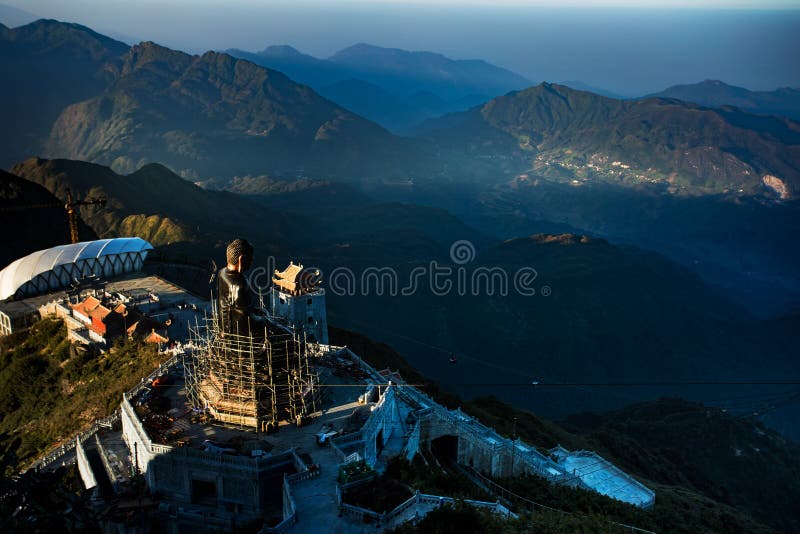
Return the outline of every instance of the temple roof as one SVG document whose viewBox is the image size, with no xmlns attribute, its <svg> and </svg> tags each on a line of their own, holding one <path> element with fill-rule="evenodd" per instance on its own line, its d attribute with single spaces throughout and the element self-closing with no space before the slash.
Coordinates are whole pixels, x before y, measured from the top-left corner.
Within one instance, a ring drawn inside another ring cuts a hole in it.
<svg viewBox="0 0 800 534">
<path fill-rule="evenodd" d="M 291 262 L 284 271 L 279 271 L 276 269 L 274 273 L 275 277 L 287 281 L 296 282 L 299 275 L 303 269 L 303 265 Z"/>
<path fill-rule="evenodd" d="M 101 301 L 93 296 L 89 296 L 83 301 L 79 303 L 70 305 L 73 310 L 89 318 L 95 318 L 102 320 L 112 311 L 102 305 Z"/>
<path fill-rule="evenodd" d="M 311 272 L 305 271 L 303 265 L 291 263 L 282 271 L 275 270 L 272 280 L 275 285 L 281 289 L 291 294 L 300 294 L 306 292 L 313 291 L 320 282 L 314 279 L 313 274 L 319 275 L 318 271 Z"/>
</svg>

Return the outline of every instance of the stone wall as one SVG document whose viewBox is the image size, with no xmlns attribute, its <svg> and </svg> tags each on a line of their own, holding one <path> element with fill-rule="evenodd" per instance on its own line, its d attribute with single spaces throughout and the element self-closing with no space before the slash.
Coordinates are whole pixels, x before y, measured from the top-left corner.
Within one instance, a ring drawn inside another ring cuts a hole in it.
<svg viewBox="0 0 800 534">
<path fill-rule="evenodd" d="M 77 463 L 82 480 L 86 489 L 91 489 L 97 487 L 97 482 L 93 471 L 89 462 L 84 448 L 82 443 L 79 440 L 76 445 L 76 449 Z"/>
</svg>

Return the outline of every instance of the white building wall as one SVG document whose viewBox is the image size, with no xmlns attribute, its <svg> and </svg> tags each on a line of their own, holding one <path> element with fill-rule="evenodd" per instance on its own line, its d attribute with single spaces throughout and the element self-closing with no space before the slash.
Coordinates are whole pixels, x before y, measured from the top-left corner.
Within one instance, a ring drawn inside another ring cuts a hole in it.
<svg viewBox="0 0 800 534">
<path fill-rule="evenodd" d="M 140 473 L 144 474 L 148 482 L 148 486 L 153 487 L 152 473 L 148 473 L 148 468 L 154 456 L 151 449 L 152 444 L 136 415 L 133 407 L 128 400 L 126 394 L 124 394 L 120 409 L 121 415 L 123 438 L 129 449 L 132 459 Z"/>
<path fill-rule="evenodd" d="M 365 460 L 370 465 L 374 465 L 377 461 L 378 454 L 377 439 L 381 439 L 382 448 L 396 432 L 402 432 L 402 428 L 399 424 L 401 418 L 395 393 L 394 387 L 388 386 L 385 390 L 379 401 L 374 407 L 370 416 L 362 429 L 362 433 L 365 444 Z"/>
<path fill-rule="evenodd" d="M 312 293 L 300 295 L 291 295 L 282 291 L 277 288 L 273 288 L 270 298 L 271 311 L 274 316 L 284 319 L 288 323 L 294 326 L 298 332 L 303 331 L 314 338 L 319 344 L 329 344 L 325 297 L 325 290 L 317 290 Z"/>
<path fill-rule="evenodd" d="M 77 462 L 80 475 L 86 489 L 91 489 L 97 486 L 97 482 L 88 460 L 84 447 L 80 439 L 77 439 L 76 450 Z"/>
</svg>

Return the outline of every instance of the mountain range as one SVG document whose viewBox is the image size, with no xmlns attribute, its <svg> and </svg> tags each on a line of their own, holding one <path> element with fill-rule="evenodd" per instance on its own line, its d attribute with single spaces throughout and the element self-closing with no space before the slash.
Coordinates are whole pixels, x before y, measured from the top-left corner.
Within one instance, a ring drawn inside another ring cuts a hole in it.
<svg viewBox="0 0 800 534">
<path fill-rule="evenodd" d="M 5 125 L 0 131 L 0 166 L 6 168 L 24 158 L 40 154 L 54 122 L 69 104 L 89 98 L 101 92 L 111 78 L 110 73 L 105 69 L 106 63 L 126 52 L 129 46 L 97 33 L 83 26 L 49 20 L 41 20 L 13 29 L 0 25 L 0 76 L 5 82 L 0 85 L 0 123 Z"/>
<path fill-rule="evenodd" d="M 491 158 L 505 157 L 518 161 L 522 171 L 554 180 L 572 183 L 603 182 L 630 187 L 657 185 L 671 193 L 692 195 L 734 193 L 771 195 L 784 200 L 796 195 L 800 187 L 800 124 L 783 118 L 752 115 L 733 109 L 710 109 L 674 100 L 656 98 L 633 101 L 622 101 L 547 83 L 494 99 L 478 108 L 426 122 L 425 132 L 442 146 Z"/>
<path fill-rule="evenodd" d="M 191 180 L 267 175 L 276 178 L 301 176 L 375 186 L 382 184 L 463 182 L 467 179 L 492 186 L 522 173 L 568 183 L 600 182 L 634 188 L 656 186 L 676 195 L 756 195 L 786 200 L 797 194 L 800 153 L 800 125 L 787 119 L 750 114 L 734 109 L 710 109 L 672 99 L 618 100 L 546 83 L 492 99 L 481 106 L 425 122 L 421 139 L 401 138 L 339 106 L 279 72 L 224 54 L 211 52 L 195 57 L 148 42 L 129 47 L 77 25 L 40 21 L 0 34 L 0 67 L 10 79 L 23 79 L 23 86 L 5 85 L 0 113 L 10 124 L 21 124 L 21 132 L 6 131 L 0 161 L 9 166 L 30 156 L 81 159 L 112 166 L 118 172 L 129 173 L 150 162 L 161 163 Z M 379 73 L 400 89 L 417 83 L 408 70 L 418 69 L 428 86 L 461 84 L 463 94 L 476 88 L 464 79 L 491 78 L 492 68 L 480 62 L 454 62 L 436 54 L 415 53 L 357 45 L 324 60 L 337 67 L 360 68 Z M 349 78 L 338 83 L 339 96 L 359 100 L 348 89 L 355 86 L 371 91 L 389 107 L 393 98 L 368 79 L 359 82 Z M 282 47 L 261 54 L 316 65 L 321 61 Z M 59 80 L 77 78 L 69 91 L 53 91 Z M 421 103 L 435 107 L 435 98 L 417 95 Z M 523 82 L 510 75 L 496 83 Z"/>
<path fill-rule="evenodd" d="M 68 106 L 55 122 L 44 152 L 108 164 L 122 172 L 132 172 L 147 162 L 163 162 L 186 177 L 239 175 L 266 169 L 279 173 L 291 173 L 302 168 L 313 174 L 337 176 L 341 179 L 356 179 L 366 175 L 391 174 L 409 144 L 392 136 L 382 128 L 327 101 L 305 86 L 294 83 L 283 74 L 225 54 L 209 52 L 201 56 L 192 56 L 150 43 L 142 43 L 131 48 L 127 53 L 107 66 L 115 78 L 99 96 Z"/>
<path fill-rule="evenodd" d="M 777 115 L 800 121 L 800 88 L 785 87 L 770 91 L 753 91 L 740 87 L 730 85 L 718 80 L 706 80 L 700 83 L 673 86 L 655 94 L 649 95 L 651 97 L 672 98 L 705 106 L 719 108 L 729 106 L 737 108 L 750 113 L 766 115 Z"/>
<path fill-rule="evenodd" d="M 796 309 L 800 300 L 800 256 L 785 244 L 800 219 L 796 198 L 800 175 L 800 124 L 784 118 L 749 114 L 733 108 L 713 109 L 669 99 L 622 101 L 554 85 L 544 84 L 493 100 L 479 108 L 426 122 L 424 133 L 452 161 L 477 161 L 458 175 L 458 183 L 446 188 L 432 183 L 427 189 L 427 202 L 446 207 L 472 224 L 498 235 L 522 235 L 539 231 L 543 221 L 564 224 L 578 231 L 663 252 L 699 274 L 762 317 Z"/>
<path fill-rule="evenodd" d="M 14 131 L 3 129 L 0 165 L 7 167 L 30 156 L 45 155 L 73 157 L 109 164 L 121 172 L 132 172 L 148 162 L 164 163 L 188 177 L 233 176 L 268 171 L 279 174 L 311 173 L 356 180 L 369 176 L 391 176 L 397 173 L 398 162 L 411 158 L 424 164 L 424 156 L 412 146 L 419 145 L 390 135 L 386 130 L 324 99 L 305 86 L 294 83 L 284 75 L 226 55 L 211 52 L 195 57 L 147 42 L 131 47 L 78 25 L 42 20 L 15 29 L 0 28 L 0 73 L 17 82 L 0 88 L 0 116 L 6 124 L 16 124 Z"/>
<path fill-rule="evenodd" d="M 2 33 L 0 69 L 19 84 L 3 84 L 0 115 L 15 128 L 0 131 L 0 162 L 7 168 L 32 156 L 83 159 L 109 165 L 120 174 L 131 174 L 150 162 L 160 163 L 189 179 L 217 189 L 270 194 L 273 202 L 341 202 L 364 195 L 446 208 L 484 232 L 503 238 L 546 231 L 586 233 L 660 250 L 768 314 L 791 307 L 800 293 L 795 261 L 780 237 L 791 227 L 798 168 L 798 124 L 783 118 L 754 115 L 730 108 L 712 109 L 669 99 L 622 101 L 547 83 L 500 97 L 476 108 L 427 122 L 418 139 L 400 138 L 334 104 L 282 74 L 224 54 L 187 55 L 148 42 L 131 48 L 79 25 L 40 21 Z M 682 222 L 705 212 L 717 214 L 700 237 Z M 319 60 L 282 48 L 267 53 L 318 64 Z M 734 227 L 753 237 L 745 247 L 729 238 Z M 366 85 L 370 82 L 346 80 L 339 85 L 341 98 L 349 98 L 348 84 Z M 297 191 L 324 182 L 325 187 L 288 196 L 271 193 Z M 656 217 L 667 210 L 671 225 L 658 225 Z M 65 90 L 53 90 L 76 75 L 79 79 Z M 399 54 L 406 63 L 426 56 Z M 706 198 L 698 203 L 678 199 Z"/>
<path fill-rule="evenodd" d="M 83 159 L 108 166 L 123 176 L 154 162 L 204 186 L 252 194 L 260 205 L 283 211 L 296 205 L 359 205 L 367 196 L 387 203 L 400 201 L 447 209 L 486 235 L 501 239 L 544 232 L 587 234 L 657 250 L 680 262 L 764 317 L 787 311 L 800 301 L 797 255 L 784 245 L 787 234 L 796 224 L 799 157 L 798 123 L 783 118 L 750 114 L 734 108 L 715 109 L 661 97 L 627 102 L 547 83 L 494 98 L 483 105 L 426 122 L 416 138 L 402 138 L 334 103 L 281 73 L 219 52 L 193 56 L 148 42 L 131 47 L 75 24 L 41 21 L 0 32 L 0 70 L 17 84 L 3 84 L 0 114 L 13 127 L 0 130 L 0 164 L 8 168 L 31 157 Z M 413 77 L 397 82 L 407 66 L 441 65 L 449 79 L 463 79 L 473 66 L 459 70 L 443 56 L 379 49 L 363 45 L 322 61 L 285 47 L 267 49 L 262 55 L 310 64 L 317 73 L 358 65 L 378 69 L 372 57 L 380 57 L 399 88 L 409 86 Z M 369 81 L 348 79 L 338 83 L 339 99 L 360 100 L 353 84 L 384 96 L 375 110 L 402 110 L 393 95 Z M 193 235 L 166 224 L 155 241 L 174 242 L 177 235 Z M 443 81 L 421 66 L 429 88 Z M 698 216 L 705 220 L 703 233 L 690 223 Z M 436 98 L 418 93 L 420 100 L 435 105 Z M 464 82 L 463 95 L 475 88 Z"/>
<path fill-rule="evenodd" d="M 480 60 L 454 60 L 433 52 L 414 52 L 359 43 L 338 52 L 324 60 L 302 53 L 290 46 L 270 46 L 259 52 L 250 52 L 234 49 L 226 50 L 230 54 L 285 73 L 295 81 L 309 85 L 322 95 L 345 107 L 394 131 L 405 132 L 422 120 L 449 112 L 463 110 L 513 90 L 521 89 L 530 85 L 530 81 L 515 73 Z"/>
</svg>

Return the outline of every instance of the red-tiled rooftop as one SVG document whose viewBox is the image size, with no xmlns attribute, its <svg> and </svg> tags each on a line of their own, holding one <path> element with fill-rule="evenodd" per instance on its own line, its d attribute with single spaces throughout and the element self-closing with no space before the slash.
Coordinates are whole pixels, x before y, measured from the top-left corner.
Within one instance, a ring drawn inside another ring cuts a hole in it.
<svg viewBox="0 0 800 534">
<path fill-rule="evenodd" d="M 111 311 L 107 308 L 103 306 L 100 300 L 93 296 L 89 296 L 82 302 L 75 304 L 70 304 L 70 307 L 75 311 L 91 319 L 96 318 L 100 320 L 104 319 Z"/>
</svg>

